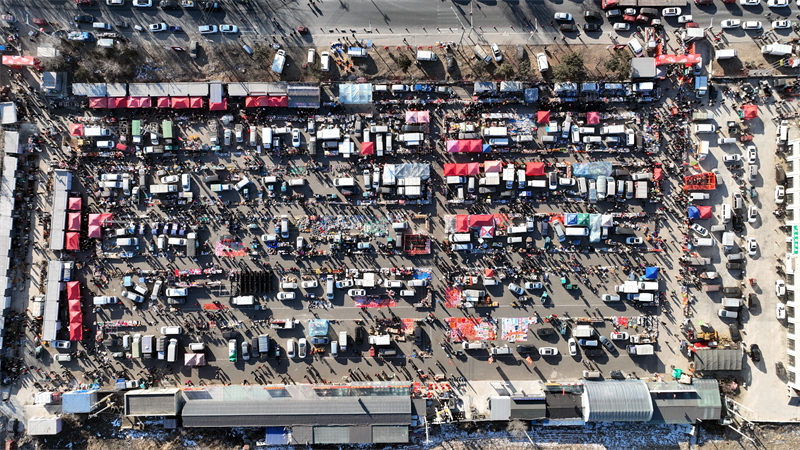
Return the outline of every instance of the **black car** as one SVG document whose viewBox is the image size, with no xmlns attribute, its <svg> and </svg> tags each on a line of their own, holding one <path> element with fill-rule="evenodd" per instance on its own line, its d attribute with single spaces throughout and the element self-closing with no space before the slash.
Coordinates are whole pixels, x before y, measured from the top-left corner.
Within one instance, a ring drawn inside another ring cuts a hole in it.
<svg viewBox="0 0 800 450">
<path fill-rule="evenodd" d="M 603 346 L 611 353 L 615 353 L 617 350 L 616 348 L 611 341 L 607 337 L 603 336 L 599 336 L 599 339 Z"/>
<path fill-rule="evenodd" d="M 555 330 L 552 328 L 541 328 L 537 330 L 537 333 L 539 337 L 545 337 L 550 336 L 555 334 Z"/>
<path fill-rule="evenodd" d="M 750 356 L 753 362 L 757 362 L 761 361 L 761 352 L 759 347 L 757 344 L 753 344 L 751 345 L 750 346 Z"/>
<path fill-rule="evenodd" d="M 586 20 L 602 20 L 602 16 L 599 12 L 591 11 L 584 11 L 583 16 Z"/>
<path fill-rule="evenodd" d="M 537 351 L 534 345 L 517 345 L 516 348 L 517 352 L 521 354 L 526 353 L 536 353 Z"/>
<path fill-rule="evenodd" d="M 86 23 L 90 24 L 94 22 L 94 17 L 91 15 L 76 15 L 73 20 L 74 22 L 79 23 Z"/>
<path fill-rule="evenodd" d="M 599 24 L 591 23 L 587 23 L 583 25 L 583 28 L 585 32 L 596 32 L 601 30 L 601 26 Z"/>
<path fill-rule="evenodd" d="M 447 52 L 446 57 L 446 67 L 448 72 L 452 72 L 455 68 L 455 59 L 453 55 Z"/>
<path fill-rule="evenodd" d="M 571 23 L 567 23 L 565 24 L 561 24 L 558 29 L 562 32 L 577 32 L 578 30 L 576 24 Z"/>
<path fill-rule="evenodd" d="M 742 216 L 738 214 L 734 214 L 732 218 L 733 229 L 736 231 L 743 231 L 744 229 L 744 220 Z"/>
<path fill-rule="evenodd" d="M 211 12 L 217 12 L 221 11 L 221 7 L 219 3 L 217 2 L 201 2 L 199 5 L 201 10 Z"/>
<path fill-rule="evenodd" d="M 613 379 L 624 379 L 624 376 L 620 370 L 613 370 L 609 372 L 609 376 Z"/>
<path fill-rule="evenodd" d="M 161 8 L 165 10 L 175 9 L 179 9 L 179 6 L 177 2 L 172 0 L 161 0 L 159 4 L 160 8 Z"/>
<path fill-rule="evenodd" d="M 588 357 L 599 357 L 604 355 L 604 353 L 602 349 L 598 348 L 586 348 L 588 349 L 583 349 L 583 353 Z"/>
<path fill-rule="evenodd" d="M 737 325 L 734 323 L 730 323 L 729 325 L 729 329 L 731 337 L 731 339 L 735 342 L 741 341 L 741 336 L 738 329 Z"/>
<path fill-rule="evenodd" d="M 743 270 L 744 268 L 744 264 L 735 262 L 730 262 L 726 263 L 726 268 L 730 270 Z"/>
<path fill-rule="evenodd" d="M 362 345 L 364 341 L 364 331 L 361 327 L 357 327 L 356 330 L 355 337 L 355 341 L 358 345 Z"/>
</svg>

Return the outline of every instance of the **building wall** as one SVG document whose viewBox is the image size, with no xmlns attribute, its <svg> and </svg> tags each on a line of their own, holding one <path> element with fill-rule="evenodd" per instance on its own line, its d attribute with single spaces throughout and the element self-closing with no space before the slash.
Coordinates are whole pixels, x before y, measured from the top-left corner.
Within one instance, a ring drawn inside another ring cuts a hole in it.
<svg viewBox="0 0 800 450">
<path fill-rule="evenodd" d="M 786 366 L 789 386 L 795 389 L 800 389 L 800 380 L 798 362 L 800 338 L 800 318 L 797 313 L 797 308 L 800 301 L 800 278 L 800 254 L 794 254 L 791 248 L 792 239 L 791 234 L 787 239 L 786 265 L 785 269 L 786 273 L 787 345 L 787 362 Z M 786 192 L 786 225 L 793 227 L 800 227 L 800 140 L 789 142 L 789 150 L 786 160 L 786 177 L 787 181 Z"/>
</svg>

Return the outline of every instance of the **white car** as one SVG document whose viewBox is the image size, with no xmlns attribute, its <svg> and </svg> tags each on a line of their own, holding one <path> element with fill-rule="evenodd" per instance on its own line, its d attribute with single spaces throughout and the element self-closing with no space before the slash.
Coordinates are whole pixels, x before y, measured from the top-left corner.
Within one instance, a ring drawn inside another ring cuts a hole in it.
<svg viewBox="0 0 800 450">
<path fill-rule="evenodd" d="M 132 5 L 135 7 L 152 7 L 152 0 L 133 0 Z"/>
<path fill-rule="evenodd" d="M 297 283 L 293 282 L 281 282 L 280 285 L 280 289 L 285 290 L 294 290 L 298 287 Z"/>
<path fill-rule="evenodd" d="M 776 204 L 780 204 L 784 203 L 785 197 L 785 190 L 784 186 L 776 186 L 775 191 L 775 202 Z"/>
<path fill-rule="evenodd" d="M 746 21 L 742 23 L 742 28 L 746 30 L 758 30 L 762 29 L 762 25 L 760 21 Z"/>
<path fill-rule="evenodd" d="M 164 184 L 176 183 L 180 181 L 180 176 L 176 175 L 168 175 L 170 176 L 165 176 L 160 179 L 161 183 Z"/>
<path fill-rule="evenodd" d="M 305 280 L 301 282 L 301 287 L 304 289 L 317 288 L 318 286 L 318 282 L 315 278 L 315 280 Z"/>
<path fill-rule="evenodd" d="M 542 356 L 557 356 L 559 353 L 557 348 L 555 347 L 540 347 L 539 350 L 539 354 Z"/>
<path fill-rule="evenodd" d="M 242 354 L 242 358 L 244 361 L 248 361 L 250 359 L 249 344 L 245 339 L 241 344 Z"/>
<path fill-rule="evenodd" d="M 755 146 L 748 146 L 746 149 L 748 164 L 755 164 L 757 160 L 757 152 Z"/>
<path fill-rule="evenodd" d="M 643 238 L 639 237 L 629 237 L 625 240 L 626 244 L 634 245 L 638 245 L 643 243 Z"/>
<path fill-rule="evenodd" d="M 751 256 L 755 256 L 758 250 L 758 246 L 757 242 L 755 238 L 750 238 L 747 240 L 747 244 L 748 254 Z"/>
<path fill-rule="evenodd" d="M 166 289 L 165 293 L 167 297 L 184 297 L 188 295 L 188 288 L 169 288 L 167 289 Z"/>
<path fill-rule="evenodd" d="M 751 223 L 755 223 L 757 220 L 757 214 L 758 216 L 757 208 L 755 205 L 751 205 L 748 209 L 748 222 Z"/>
<path fill-rule="evenodd" d="M 776 294 L 778 297 L 782 297 L 785 295 L 786 291 L 785 284 L 784 280 L 776 280 L 775 286 L 776 290 Z"/>
<path fill-rule="evenodd" d="M 363 289 L 349 289 L 347 294 L 351 297 L 365 296 L 367 292 Z"/>
<path fill-rule="evenodd" d="M 696 224 L 692 224 L 690 228 L 702 236 L 706 237 L 709 233 L 708 230 L 704 227 L 700 225 L 695 223 Z"/>
<path fill-rule="evenodd" d="M 616 31 L 629 31 L 630 29 L 630 24 L 628 23 L 617 23 L 613 24 L 613 29 Z"/>
<path fill-rule="evenodd" d="M 119 6 L 124 5 L 125 1 L 126 0 L 106 0 L 106 5 L 111 6 Z"/>
<path fill-rule="evenodd" d="M 554 19 L 557 21 L 563 21 L 568 22 L 573 20 L 572 14 L 560 12 L 554 14 Z"/>
<path fill-rule="evenodd" d="M 779 321 L 786 318 L 786 308 L 784 304 L 780 303 L 779 302 L 776 306 L 776 317 Z"/>
<path fill-rule="evenodd" d="M 784 7 L 788 7 L 790 1 L 786 0 L 768 0 L 767 5 L 768 3 L 768 7 L 775 8 Z"/>
<path fill-rule="evenodd" d="M 608 294 L 604 294 L 601 296 L 601 300 L 605 302 L 615 302 L 620 301 L 620 296 L 618 295 Z"/>
<path fill-rule="evenodd" d="M 573 339 L 572 337 L 568 339 L 569 352 L 571 356 L 576 356 L 577 354 L 577 349 L 578 347 L 577 342 L 574 337 Z"/>
<path fill-rule="evenodd" d="M 340 289 L 353 287 L 354 285 L 354 281 L 349 279 L 345 280 L 341 280 L 335 282 L 336 287 Z"/>
<path fill-rule="evenodd" d="M 510 284 L 509 285 L 509 290 L 513 293 L 517 295 L 523 295 L 525 290 L 521 287 L 513 283 L 512 283 Z"/>
<path fill-rule="evenodd" d="M 624 9 L 624 14 L 627 15 L 631 15 L 635 16 L 637 14 L 635 8 L 628 8 Z"/>
<path fill-rule="evenodd" d="M 230 25 L 224 24 L 226 25 L 220 25 L 219 28 L 220 32 L 226 34 L 235 34 L 239 32 L 238 27 L 234 25 Z"/>
<path fill-rule="evenodd" d="M 725 29 L 729 29 L 738 28 L 741 26 L 741 21 L 738 19 L 729 19 L 721 22 L 721 28 Z"/>
<path fill-rule="evenodd" d="M 629 333 L 625 332 L 613 332 L 611 333 L 610 334 L 610 339 L 613 340 L 620 340 L 625 341 L 629 340 Z"/>
<path fill-rule="evenodd" d="M 790 29 L 792 26 L 792 22 L 789 20 L 777 20 L 772 22 L 772 28 L 775 29 Z"/>
<path fill-rule="evenodd" d="M 277 297 L 278 300 L 290 300 L 295 299 L 295 293 L 293 292 L 286 292 L 280 291 L 282 292 L 278 292 Z"/>
<path fill-rule="evenodd" d="M 740 0 L 740 5 L 743 6 L 756 6 L 760 4 L 760 0 Z"/>
<path fill-rule="evenodd" d="M 212 34 L 217 33 L 218 29 L 219 28 L 215 25 L 204 25 L 198 27 L 200 34 Z"/>
<path fill-rule="evenodd" d="M 298 341 L 299 357 L 301 358 L 305 358 L 306 356 L 307 344 L 307 340 L 304 338 L 300 338 Z"/>
<path fill-rule="evenodd" d="M 670 17 L 679 16 L 681 13 L 681 8 L 673 7 L 669 7 L 671 8 L 664 8 L 662 11 L 662 16 L 666 17 Z"/>
<path fill-rule="evenodd" d="M 54 340 L 56 341 L 52 341 L 52 346 L 56 348 L 63 349 L 69 349 L 71 345 L 71 341 L 61 340 Z"/>
<path fill-rule="evenodd" d="M 493 55 L 495 62 L 501 62 L 503 58 L 503 56 L 500 50 L 499 45 L 495 43 L 491 45 L 491 51 Z"/>
<path fill-rule="evenodd" d="M 528 282 L 524 283 L 524 288 L 528 290 L 540 290 L 544 288 L 543 283 L 539 282 Z"/>
<path fill-rule="evenodd" d="M 155 24 L 150 24 L 149 27 L 150 32 L 156 33 L 157 32 L 166 31 L 167 29 L 167 24 L 165 23 L 159 23 Z"/>
<path fill-rule="evenodd" d="M 117 297 L 113 296 L 96 296 L 94 297 L 93 298 L 93 304 L 95 305 L 99 305 L 114 304 L 118 303 Z"/>
<path fill-rule="evenodd" d="M 723 158 L 723 162 L 726 163 L 730 163 L 739 162 L 741 161 L 741 157 L 742 156 L 734 154 L 736 155 L 724 155 Z"/>
<path fill-rule="evenodd" d="M 294 128 L 293 130 L 292 128 L 292 146 L 296 148 L 300 147 L 300 131 L 298 128 Z"/>
<path fill-rule="evenodd" d="M 678 17 L 678 22 L 679 24 L 683 24 L 688 23 L 693 21 L 692 19 L 692 15 L 682 15 Z"/>
</svg>

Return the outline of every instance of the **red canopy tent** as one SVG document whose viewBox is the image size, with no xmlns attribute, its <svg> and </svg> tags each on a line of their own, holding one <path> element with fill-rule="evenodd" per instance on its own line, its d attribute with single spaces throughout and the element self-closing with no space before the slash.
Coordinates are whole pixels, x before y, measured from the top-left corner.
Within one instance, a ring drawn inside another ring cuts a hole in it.
<svg viewBox="0 0 800 450">
<path fill-rule="evenodd" d="M 81 210 L 82 206 L 82 199 L 79 197 L 72 197 L 68 198 L 68 209 L 71 210 Z"/>
<path fill-rule="evenodd" d="M 494 226 L 494 216 L 490 214 L 484 214 L 482 215 L 469 215 L 469 221 L 470 227 Z"/>
<path fill-rule="evenodd" d="M 127 97 L 109 97 L 108 100 L 107 104 L 109 109 L 124 108 L 128 107 L 127 106 Z"/>
<path fill-rule="evenodd" d="M 537 114 L 537 123 L 549 123 L 550 119 L 550 112 L 548 111 L 538 111 Z"/>
<path fill-rule="evenodd" d="M 102 230 L 100 226 L 98 225 L 90 225 L 88 228 L 88 237 L 93 238 L 101 238 L 102 236 Z"/>
<path fill-rule="evenodd" d="M 71 124 L 70 127 L 70 135 L 80 137 L 78 136 L 83 136 L 84 128 L 83 124 Z"/>
<path fill-rule="evenodd" d="M 171 98 L 171 108 L 174 109 L 186 109 L 190 108 L 190 102 L 188 97 L 175 97 Z"/>
<path fill-rule="evenodd" d="M 700 206 L 698 205 L 697 207 L 699 211 L 701 220 L 702 219 L 708 219 L 712 218 L 712 206 Z"/>
<path fill-rule="evenodd" d="M 29 56 L 2 55 L 2 63 L 3 65 L 12 67 L 17 69 L 21 69 L 23 67 L 34 67 L 39 70 L 40 66 L 40 62 L 37 57 Z"/>
<path fill-rule="evenodd" d="M 480 172 L 480 163 L 466 163 L 454 164 L 450 163 L 444 165 L 444 176 L 465 176 L 478 175 Z"/>
<path fill-rule="evenodd" d="M 152 104 L 151 97 L 129 97 L 127 104 L 128 108 L 150 108 Z"/>
<path fill-rule="evenodd" d="M 192 97 L 190 100 L 190 108 L 194 109 L 198 109 L 203 108 L 203 98 L 199 97 Z"/>
<path fill-rule="evenodd" d="M 129 147 L 122 143 L 117 143 L 115 146 L 116 149 L 123 152 L 128 151 Z"/>
<path fill-rule="evenodd" d="M 461 233 L 469 231 L 469 215 L 456 215 L 456 231 Z"/>
<path fill-rule="evenodd" d="M 702 58 L 700 54 L 690 54 L 688 55 L 661 55 L 656 57 L 656 66 L 667 64 L 682 64 L 687 65 L 700 63 Z"/>
<path fill-rule="evenodd" d="M 66 235 L 66 250 L 79 250 L 79 233 L 75 232 L 67 232 Z"/>
<path fill-rule="evenodd" d="M 245 99 L 245 107 L 260 107 L 267 106 L 267 96 L 247 96 Z"/>
<path fill-rule="evenodd" d="M 170 98 L 168 97 L 159 97 L 157 98 L 156 107 L 159 108 L 169 108 L 170 106 Z"/>
<path fill-rule="evenodd" d="M 525 176 L 544 176 L 545 173 L 544 168 L 544 162 L 526 162 Z"/>
<path fill-rule="evenodd" d="M 467 144 L 467 150 L 465 151 L 472 153 L 478 153 L 482 152 L 483 143 L 482 140 L 469 140 L 465 141 Z"/>
<path fill-rule="evenodd" d="M 266 106 L 273 107 L 288 107 L 288 97 L 286 96 L 270 96 L 268 99 L 268 105 Z"/>
<path fill-rule="evenodd" d="M 455 140 L 447 140 L 446 143 L 447 152 L 452 153 L 460 152 L 461 142 L 463 141 Z"/>
<path fill-rule="evenodd" d="M 597 112 L 587 112 L 587 124 L 593 125 L 595 124 L 599 124 L 600 122 L 599 113 Z"/>
<path fill-rule="evenodd" d="M 68 213 L 67 225 L 67 229 L 71 231 L 79 231 L 81 222 L 81 214 L 78 212 Z"/>
<path fill-rule="evenodd" d="M 374 148 L 374 143 L 372 142 L 362 142 L 360 155 L 372 155 L 375 153 Z"/>
<path fill-rule="evenodd" d="M 491 172 L 501 172 L 502 170 L 502 161 L 485 161 L 484 164 L 484 171 L 488 173 Z"/>
<path fill-rule="evenodd" d="M 95 109 L 103 109 L 108 107 L 108 98 L 106 97 L 90 97 L 89 100 L 89 107 Z"/>
<path fill-rule="evenodd" d="M 78 281 L 71 281 L 66 283 L 67 299 L 70 300 L 80 300 L 80 286 Z"/>
<path fill-rule="evenodd" d="M 70 340 L 80 341 L 83 337 L 83 319 L 81 309 L 81 302 L 79 298 L 77 299 L 71 299 L 68 303 Z"/>
<path fill-rule="evenodd" d="M 112 224 L 106 224 L 106 222 L 110 222 L 113 216 L 113 213 L 104 213 L 100 214 L 89 214 L 88 219 L 88 226 L 109 226 Z"/>
<path fill-rule="evenodd" d="M 655 181 L 659 181 L 663 180 L 663 169 L 659 168 L 654 168 L 653 175 L 654 173 L 654 179 Z"/>
<path fill-rule="evenodd" d="M 223 111 L 227 109 L 227 99 L 222 99 L 222 102 L 214 103 L 216 102 L 210 102 L 209 105 L 209 110 L 212 111 Z"/>
<path fill-rule="evenodd" d="M 741 114 L 741 119 L 752 119 L 757 118 L 758 114 L 758 109 L 756 105 L 748 104 L 742 105 Z"/>
</svg>

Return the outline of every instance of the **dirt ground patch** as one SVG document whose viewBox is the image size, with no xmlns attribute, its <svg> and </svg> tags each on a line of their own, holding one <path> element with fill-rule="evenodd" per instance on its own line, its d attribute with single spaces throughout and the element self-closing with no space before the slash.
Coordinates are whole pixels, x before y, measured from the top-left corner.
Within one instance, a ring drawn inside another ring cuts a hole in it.
<svg viewBox="0 0 800 450">
<path fill-rule="evenodd" d="M 794 75 L 795 70 L 788 67 L 774 67 L 782 58 L 778 56 L 763 55 L 758 44 L 737 42 L 735 48 L 738 54 L 735 58 L 719 60 L 713 60 L 712 69 L 715 76 L 737 77 L 748 76 L 752 75 L 751 71 L 771 70 L 774 75 Z M 720 45 L 720 49 L 728 48 Z"/>
</svg>

